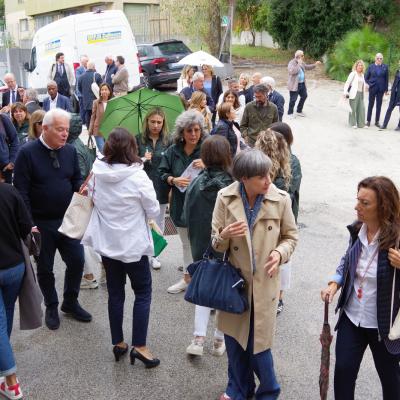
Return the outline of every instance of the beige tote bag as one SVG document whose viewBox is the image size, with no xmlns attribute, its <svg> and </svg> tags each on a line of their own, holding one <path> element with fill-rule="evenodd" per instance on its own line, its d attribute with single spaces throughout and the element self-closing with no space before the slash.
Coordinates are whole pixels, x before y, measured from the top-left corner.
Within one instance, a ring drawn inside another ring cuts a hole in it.
<svg viewBox="0 0 400 400">
<path fill-rule="evenodd" d="M 91 197 L 83 195 L 82 193 L 87 186 L 89 179 L 92 177 L 93 173 L 91 172 L 86 179 L 79 192 L 75 192 L 66 211 L 61 225 L 58 231 L 63 234 L 73 239 L 77 239 L 81 240 L 86 230 L 90 220 L 93 208 L 93 202 Z"/>
</svg>

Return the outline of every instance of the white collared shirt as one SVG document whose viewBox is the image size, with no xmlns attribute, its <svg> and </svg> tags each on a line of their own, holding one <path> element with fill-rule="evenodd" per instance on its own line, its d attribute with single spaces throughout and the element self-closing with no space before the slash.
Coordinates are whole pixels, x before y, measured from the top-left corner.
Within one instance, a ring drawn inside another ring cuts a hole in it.
<svg viewBox="0 0 400 400">
<path fill-rule="evenodd" d="M 356 275 L 354 283 L 353 290 L 348 303 L 344 309 L 349 319 L 358 327 L 378 329 L 377 316 L 377 278 L 378 252 L 379 242 L 378 243 L 379 230 L 370 244 L 368 243 L 367 234 L 367 227 L 364 223 L 359 232 L 358 236 L 362 246 L 361 252 L 356 271 Z M 360 286 L 361 280 L 365 273 L 367 267 L 373 255 L 375 255 L 369 267 L 364 280 L 362 288 L 362 299 L 357 298 L 357 292 Z"/>
<path fill-rule="evenodd" d="M 39 139 L 44 146 L 48 149 L 51 150 L 55 150 L 49 146 L 45 141 L 42 133 L 39 138 Z"/>
<path fill-rule="evenodd" d="M 58 92 L 56 96 L 53 101 L 49 95 L 49 108 L 50 110 L 53 109 L 57 108 L 57 106 Z"/>
</svg>

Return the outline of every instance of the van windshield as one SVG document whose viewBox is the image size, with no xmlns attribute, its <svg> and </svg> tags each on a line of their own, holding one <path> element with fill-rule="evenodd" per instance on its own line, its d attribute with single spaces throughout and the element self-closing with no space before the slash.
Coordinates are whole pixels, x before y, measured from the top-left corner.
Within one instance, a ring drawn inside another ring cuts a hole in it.
<svg viewBox="0 0 400 400">
<path fill-rule="evenodd" d="M 31 51 L 30 68 L 33 71 L 36 67 L 37 63 L 36 48 L 37 47 L 33 47 Z"/>
<path fill-rule="evenodd" d="M 174 54 L 185 53 L 183 54 L 189 53 L 191 52 L 189 48 L 182 42 L 171 42 L 169 43 L 164 43 L 158 44 L 153 47 L 157 47 L 163 55 Z"/>
</svg>

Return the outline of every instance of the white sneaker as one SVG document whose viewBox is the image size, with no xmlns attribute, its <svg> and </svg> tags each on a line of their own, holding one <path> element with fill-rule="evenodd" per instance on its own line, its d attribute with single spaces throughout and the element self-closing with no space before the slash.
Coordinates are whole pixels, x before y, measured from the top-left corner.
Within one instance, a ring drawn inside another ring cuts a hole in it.
<svg viewBox="0 0 400 400">
<path fill-rule="evenodd" d="M 357 129 L 357 125 L 355 125 L 351 127 L 354 129 Z"/>
<path fill-rule="evenodd" d="M 212 354 L 215 356 L 221 356 L 225 353 L 226 349 L 225 342 L 226 341 L 218 339 L 214 339 L 212 351 Z"/>
<path fill-rule="evenodd" d="M 97 289 L 98 287 L 98 283 L 95 278 L 91 280 L 84 277 L 83 276 L 81 281 L 80 288 L 83 289 Z"/>
<path fill-rule="evenodd" d="M 22 398 L 23 396 L 18 379 L 16 384 L 11 386 L 8 386 L 6 382 L 4 377 L 0 377 L 0 394 L 7 398 L 8 399 L 13 400 L 17 400 Z"/>
<path fill-rule="evenodd" d="M 305 117 L 307 116 L 302 112 L 298 112 L 296 113 L 298 116 Z"/>
<path fill-rule="evenodd" d="M 188 286 L 188 284 L 184 281 L 183 277 L 180 281 L 175 284 L 171 286 L 167 289 L 167 292 L 171 294 L 176 294 L 185 291 Z"/>
<path fill-rule="evenodd" d="M 191 344 L 187 347 L 186 352 L 188 354 L 192 355 L 201 356 L 203 355 L 204 347 L 204 340 L 196 338 L 192 340 Z"/>
<path fill-rule="evenodd" d="M 151 260 L 151 265 L 154 270 L 159 270 L 161 267 L 161 262 L 156 258 L 158 257 L 153 257 Z"/>
<path fill-rule="evenodd" d="M 295 115 L 293 114 L 288 114 L 288 119 L 295 119 Z"/>
</svg>

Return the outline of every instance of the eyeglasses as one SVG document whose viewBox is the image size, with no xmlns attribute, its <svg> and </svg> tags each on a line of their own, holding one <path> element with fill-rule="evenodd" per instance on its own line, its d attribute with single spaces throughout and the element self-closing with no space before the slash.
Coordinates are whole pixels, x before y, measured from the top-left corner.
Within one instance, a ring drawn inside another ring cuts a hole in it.
<svg viewBox="0 0 400 400">
<path fill-rule="evenodd" d="M 55 151 L 51 150 L 49 153 L 51 158 L 53 159 L 53 163 L 52 164 L 54 168 L 58 169 L 60 168 L 60 164 L 58 159 L 57 154 Z"/>
<path fill-rule="evenodd" d="M 383 60 L 383 57 L 378 57 L 375 59 L 379 60 Z"/>
<path fill-rule="evenodd" d="M 40 125 L 42 125 L 42 121 L 37 121 L 39 122 L 35 122 L 35 124 Z"/>
</svg>

